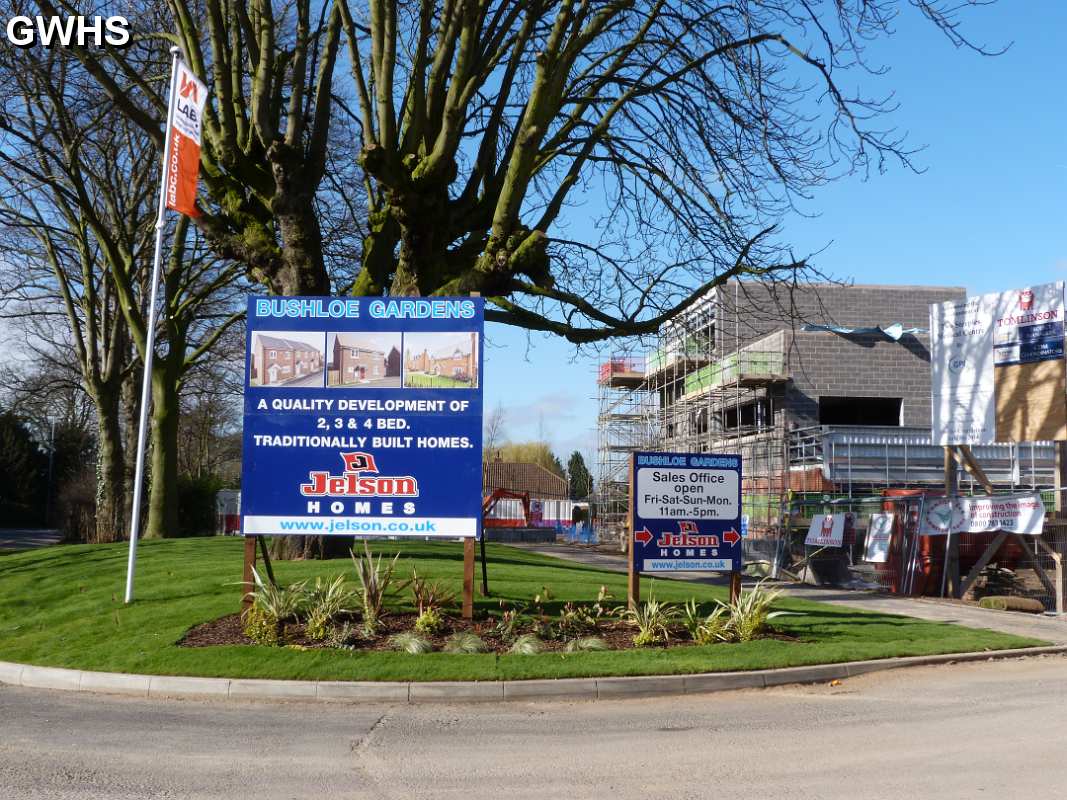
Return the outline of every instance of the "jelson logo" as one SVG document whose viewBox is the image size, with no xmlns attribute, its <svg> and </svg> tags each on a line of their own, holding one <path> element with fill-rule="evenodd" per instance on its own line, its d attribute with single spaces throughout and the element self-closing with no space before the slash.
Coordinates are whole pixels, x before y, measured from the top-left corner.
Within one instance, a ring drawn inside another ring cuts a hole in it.
<svg viewBox="0 0 1067 800">
<path fill-rule="evenodd" d="M 658 547 L 720 547 L 720 538 L 716 535 L 700 534 L 697 524 L 691 521 L 678 521 L 679 533 L 674 533 L 665 531 L 661 533 L 656 545 Z"/>
<path fill-rule="evenodd" d="M 1019 308 L 1024 311 L 1028 311 L 1032 309 L 1034 304 L 1034 292 L 1028 289 L 1019 291 Z"/>
<path fill-rule="evenodd" d="M 310 471 L 309 482 L 300 485 L 301 495 L 316 497 L 322 496 L 397 497 L 417 497 L 419 493 L 417 480 L 412 476 L 380 476 L 374 457 L 370 454 L 362 452 L 339 453 L 344 465 L 342 475 L 332 475 L 327 471 Z"/>
<path fill-rule="evenodd" d="M 179 92 L 180 96 L 186 99 L 191 99 L 194 103 L 198 102 L 198 87 L 196 81 L 187 78 L 185 74 L 180 74 L 180 84 Z"/>
</svg>

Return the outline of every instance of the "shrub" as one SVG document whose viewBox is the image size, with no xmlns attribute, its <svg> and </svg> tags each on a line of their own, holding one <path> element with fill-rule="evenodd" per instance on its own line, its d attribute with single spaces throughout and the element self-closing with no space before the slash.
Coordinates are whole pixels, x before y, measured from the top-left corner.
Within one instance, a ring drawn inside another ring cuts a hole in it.
<svg viewBox="0 0 1067 800">
<path fill-rule="evenodd" d="M 487 652 L 487 647 L 484 641 L 480 637 L 473 633 L 469 632 L 458 632 L 449 637 L 442 650 L 447 653 L 460 654 L 474 654 Z"/>
<path fill-rule="evenodd" d="M 698 644 L 705 645 L 719 642 L 730 641 L 731 634 L 730 619 L 727 612 L 727 607 L 720 603 L 709 615 L 703 615 L 694 599 L 690 599 L 685 605 L 682 615 L 682 623 L 692 639 Z"/>
<path fill-rule="evenodd" d="M 638 629 L 637 633 L 633 638 L 633 644 L 638 647 L 651 646 L 658 644 L 666 644 L 669 640 L 671 627 L 677 622 L 677 611 L 672 604 L 663 603 L 655 599 L 652 593 L 647 601 L 634 608 L 627 609 L 622 612 L 622 617 Z"/>
<path fill-rule="evenodd" d="M 431 643 L 426 639 L 411 631 L 407 631 L 393 635 L 389 640 L 390 646 L 394 649 L 416 655 L 431 652 L 433 648 Z"/>
<path fill-rule="evenodd" d="M 770 608 L 774 601 L 782 594 L 781 590 L 767 590 L 762 580 L 746 592 L 742 590 L 737 600 L 730 603 L 719 603 L 729 616 L 727 641 L 747 642 L 756 638 L 766 631 L 768 621 L 774 618 L 787 615 L 791 612 L 771 612 Z"/>
<path fill-rule="evenodd" d="M 506 601 L 501 600 L 500 605 L 503 610 L 500 618 L 493 630 L 503 641 L 512 641 L 516 636 L 519 628 L 526 619 L 517 610 L 508 608 Z"/>
<path fill-rule="evenodd" d="M 533 634 L 525 634 L 518 637 L 509 649 L 509 653 L 521 655 L 533 655 L 541 652 L 543 648 L 541 640 Z"/>
<path fill-rule="evenodd" d="M 374 557 L 366 540 L 363 541 L 364 553 L 357 557 L 354 551 L 350 552 L 360 584 L 359 597 L 362 607 L 364 636 L 373 636 L 377 631 L 382 610 L 387 595 L 393 589 L 395 568 L 400 554 L 396 554 L 390 563 L 383 565 L 383 556 Z"/>
<path fill-rule="evenodd" d="M 316 579 L 314 587 L 307 592 L 306 631 L 309 638 L 319 641 L 326 639 L 330 632 L 331 624 L 337 616 L 343 613 L 351 613 L 357 600 L 357 593 L 346 587 L 343 575 L 338 575 L 331 581 L 325 581 L 320 577 Z"/>
<path fill-rule="evenodd" d="M 445 626 L 445 621 L 440 612 L 430 606 L 419 614 L 414 625 L 414 630 L 420 634 L 433 635 L 439 633 Z"/>
<path fill-rule="evenodd" d="M 216 502 L 218 491 L 224 487 L 224 482 L 216 476 L 210 475 L 198 477 L 180 477 L 177 484 L 178 500 L 178 535 L 182 537 L 205 536 L 215 535 L 218 524 Z"/>
<path fill-rule="evenodd" d="M 567 643 L 564 648 L 566 652 L 595 651 L 605 651 L 610 650 L 609 644 L 599 637 L 593 636 L 591 637 L 584 637 L 572 640 Z"/>
<path fill-rule="evenodd" d="M 573 639 L 578 638 L 597 627 L 598 621 L 593 612 L 585 605 L 567 602 L 561 610 L 556 625 L 556 631 L 562 639 Z"/>
<path fill-rule="evenodd" d="M 255 587 L 248 595 L 252 601 L 252 606 L 244 615 L 245 634 L 258 643 L 275 645 L 284 642 L 286 623 L 295 621 L 304 609 L 307 601 L 306 580 L 286 587 L 263 582 L 257 571 L 252 569 Z"/>
<path fill-rule="evenodd" d="M 429 610 L 439 610 L 454 603 L 456 594 L 437 581 L 431 583 L 425 578 L 419 576 L 414 568 L 409 584 L 411 590 L 413 602 L 420 615 Z"/>
</svg>

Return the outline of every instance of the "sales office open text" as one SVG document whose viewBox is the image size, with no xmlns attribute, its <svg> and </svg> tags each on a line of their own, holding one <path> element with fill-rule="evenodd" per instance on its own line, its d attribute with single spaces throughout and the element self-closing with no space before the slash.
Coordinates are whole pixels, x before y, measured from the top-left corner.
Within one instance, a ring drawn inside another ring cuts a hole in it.
<svg viewBox="0 0 1067 800">
<path fill-rule="evenodd" d="M 4 31 L 8 42 L 17 47 L 31 47 L 37 45 L 45 47 L 124 47 L 131 43 L 128 18 L 117 16 L 14 16 L 4 21 Z"/>
</svg>

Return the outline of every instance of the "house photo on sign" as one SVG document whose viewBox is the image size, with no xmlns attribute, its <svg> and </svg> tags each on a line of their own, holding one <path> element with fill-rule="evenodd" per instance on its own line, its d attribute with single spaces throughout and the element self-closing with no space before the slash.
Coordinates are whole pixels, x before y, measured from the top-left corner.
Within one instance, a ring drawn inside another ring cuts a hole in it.
<svg viewBox="0 0 1067 800">
<path fill-rule="evenodd" d="M 252 354 L 249 365 L 249 385 L 260 387 L 321 387 L 323 383 L 324 355 L 324 334 L 320 332 L 286 331 L 256 331 L 251 338 Z"/>
<path fill-rule="evenodd" d="M 936 304 L 930 307 L 933 440 L 941 445 L 961 445 L 1060 440 L 1067 440 L 1067 363 L 1064 356 L 1064 282 L 1060 281 L 1026 288 L 972 297 L 965 301 Z"/>
</svg>

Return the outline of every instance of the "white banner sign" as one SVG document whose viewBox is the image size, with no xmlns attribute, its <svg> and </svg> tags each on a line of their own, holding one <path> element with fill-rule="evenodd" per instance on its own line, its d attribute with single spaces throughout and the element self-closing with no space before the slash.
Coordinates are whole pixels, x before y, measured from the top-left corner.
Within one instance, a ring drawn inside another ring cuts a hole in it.
<svg viewBox="0 0 1067 800">
<path fill-rule="evenodd" d="M 1045 514 L 1044 504 L 1039 493 L 1006 496 L 983 496 L 952 498 L 927 498 L 920 527 L 920 535 L 940 535 L 964 533 L 996 532 L 1000 531 L 1037 536 L 1042 533 Z"/>
<path fill-rule="evenodd" d="M 831 515 L 817 515 L 813 516 L 804 545 L 827 547 L 841 547 L 843 542 L 845 514 L 833 514 Z"/>
<path fill-rule="evenodd" d="M 1026 441 L 1063 438 L 1066 402 L 1054 386 L 1062 383 L 1062 364 L 1064 357 L 1064 283 L 1060 281 L 1012 291 L 988 294 L 930 306 L 930 341 L 932 396 L 932 438 L 936 444 L 986 444 L 1001 441 Z"/>
<path fill-rule="evenodd" d="M 892 535 L 895 517 L 894 512 L 874 513 L 870 516 L 866 538 L 865 561 L 873 563 L 886 563 L 888 559 L 890 543 Z"/>
</svg>

